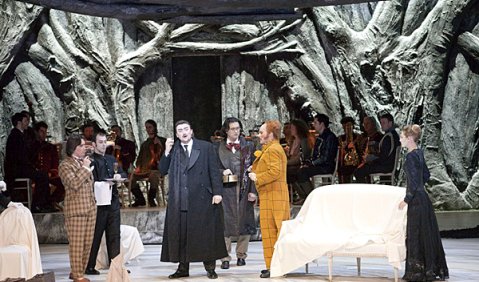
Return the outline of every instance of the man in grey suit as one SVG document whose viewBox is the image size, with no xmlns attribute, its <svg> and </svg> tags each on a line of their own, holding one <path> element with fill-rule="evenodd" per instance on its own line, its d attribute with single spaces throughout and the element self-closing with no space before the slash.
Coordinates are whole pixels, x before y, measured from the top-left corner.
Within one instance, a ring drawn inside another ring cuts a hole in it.
<svg viewBox="0 0 479 282">
<path fill-rule="evenodd" d="M 177 271 L 169 276 L 170 279 L 185 277 L 189 277 L 189 262 L 203 262 L 208 278 L 214 279 L 218 277 L 215 271 L 215 260 L 227 256 L 224 238 L 223 213 L 221 204 L 222 198 L 222 177 L 220 173 L 217 155 L 211 143 L 193 138 L 193 131 L 188 121 L 180 120 L 175 125 L 176 136 L 180 141 L 175 143 L 172 138 L 168 138 L 165 145 L 165 155 L 160 159 L 159 168 L 162 175 L 169 174 L 169 185 L 168 204 L 166 213 L 161 256 L 161 261 L 168 262 L 180 262 Z"/>
</svg>

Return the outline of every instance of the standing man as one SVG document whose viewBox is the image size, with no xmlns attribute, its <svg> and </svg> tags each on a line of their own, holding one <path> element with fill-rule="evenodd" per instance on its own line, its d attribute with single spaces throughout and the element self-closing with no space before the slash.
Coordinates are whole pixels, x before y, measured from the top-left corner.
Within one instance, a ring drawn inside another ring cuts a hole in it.
<svg viewBox="0 0 479 282">
<path fill-rule="evenodd" d="M 381 139 L 379 143 L 379 153 L 378 157 L 370 162 L 368 162 L 363 166 L 355 171 L 354 175 L 355 175 L 357 182 L 362 183 L 366 183 L 370 182 L 369 176 L 374 173 L 387 173 L 392 172 L 395 162 L 396 150 L 400 145 L 399 136 L 395 129 L 394 124 L 394 119 L 392 115 L 388 113 L 380 115 L 380 121 L 381 129 L 384 131 L 384 135 Z"/>
<path fill-rule="evenodd" d="M 53 206 L 61 210 L 64 208 L 59 204 L 64 201 L 65 189 L 58 174 L 59 158 L 59 154 L 56 146 L 47 141 L 47 135 L 48 125 L 43 121 L 35 123 L 34 128 L 36 138 L 33 151 L 32 151 L 35 168 L 39 171 L 45 172 L 48 176 L 50 184 L 54 186 L 54 190 L 50 197 L 51 202 Z"/>
<path fill-rule="evenodd" d="M 192 138 L 193 131 L 188 121 L 180 120 L 175 125 L 176 136 L 180 141 L 175 143 L 172 138 L 167 138 L 164 155 L 160 161 L 160 172 L 164 175 L 169 174 L 169 195 L 165 221 L 161 261 L 168 262 L 180 262 L 177 271 L 169 276 L 170 279 L 185 277 L 189 277 L 189 262 L 203 262 L 208 278 L 214 279 L 218 277 L 215 271 L 215 259 L 225 258 L 228 254 L 225 247 L 222 208 L 221 204 L 222 198 L 222 184 L 217 155 L 212 144 L 204 141 Z"/>
<path fill-rule="evenodd" d="M 15 178 L 31 178 L 35 183 L 35 190 L 33 195 L 32 208 L 32 212 L 50 212 L 57 211 L 50 206 L 50 194 L 48 176 L 45 172 L 39 171 L 35 169 L 28 154 L 27 147 L 25 140 L 24 132 L 28 125 L 28 117 L 21 113 L 17 113 L 12 116 L 12 123 L 14 127 L 7 138 L 4 164 L 5 174 L 5 179 L 7 183 L 7 187 L 10 197 L 13 190 Z"/>
<path fill-rule="evenodd" d="M 65 225 L 68 237 L 69 245 L 69 254 L 71 269 L 70 278 L 77 282 L 89 282 L 90 280 L 83 277 L 88 260 L 91 248 L 94 233 L 96 213 L 96 207 L 95 198 L 93 192 L 93 181 L 92 168 L 90 167 L 91 161 L 86 155 L 86 149 L 85 142 L 79 135 L 72 135 L 67 140 L 65 149 L 67 157 L 59 164 L 59 175 L 65 187 L 64 215 L 65 219 Z"/>
<path fill-rule="evenodd" d="M 111 126 L 111 130 L 115 133 L 116 137 L 115 142 L 115 146 L 107 148 L 107 154 L 113 155 L 119 164 L 123 171 L 129 171 L 130 165 L 132 165 L 136 158 L 136 152 L 135 143 L 122 137 L 122 131 L 121 127 L 117 125 Z"/>
<path fill-rule="evenodd" d="M 135 198 L 135 202 L 131 205 L 132 207 L 145 206 L 146 202 L 144 197 L 137 182 L 140 178 L 147 178 L 150 184 L 150 188 L 148 194 L 148 203 L 150 207 L 157 207 L 155 200 L 159 185 L 161 176 L 158 170 L 158 163 L 164 151 L 165 138 L 157 135 L 158 133 L 156 121 L 148 120 L 145 123 L 145 129 L 148 135 L 148 139 L 142 143 L 140 149 L 136 163 L 136 168 L 132 177 L 131 184 L 132 188 L 131 191 Z"/>
<path fill-rule="evenodd" d="M 92 165 L 95 189 L 109 189 L 111 193 L 111 200 L 110 204 L 105 204 L 99 203 L 97 198 L 97 213 L 94 236 L 88 263 L 85 273 L 88 274 L 97 275 L 101 273 L 95 269 L 96 261 L 103 233 L 105 232 L 107 249 L 109 261 L 115 258 L 120 252 L 120 206 L 119 195 L 117 187 L 118 184 L 111 181 L 112 178 L 118 178 L 128 176 L 118 166 L 118 175 L 114 173 L 114 164 L 116 161 L 114 157 L 110 155 L 104 155 L 108 144 L 105 130 L 99 130 L 95 135 L 93 144 L 94 150 Z"/>
<path fill-rule="evenodd" d="M 224 177 L 223 184 L 223 206 L 225 222 L 225 231 L 224 235 L 228 256 L 221 259 L 222 263 L 220 268 L 225 269 L 229 268 L 232 239 L 237 239 L 236 251 L 237 265 L 242 266 L 246 264 L 245 261 L 247 254 L 248 246 L 251 235 L 256 233 L 256 227 L 254 217 L 254 204 L 256 200 L 256 189 L 254 183 L 249 179 L 247 170 L 254 160 L 254 156 L 255 146 L 253 142 L 245 140 L 245 138 L 240 135 L 242 131 L 242 124 L 237 118 L 229 117 L 224 122 L 221 130 L 223 135 L 226 137 L 223 141 L 216 143 L 218 154 L 220 161 L 220 171 Z M 230 177 L 233 181 L 229 181 Z"/>
</svg>

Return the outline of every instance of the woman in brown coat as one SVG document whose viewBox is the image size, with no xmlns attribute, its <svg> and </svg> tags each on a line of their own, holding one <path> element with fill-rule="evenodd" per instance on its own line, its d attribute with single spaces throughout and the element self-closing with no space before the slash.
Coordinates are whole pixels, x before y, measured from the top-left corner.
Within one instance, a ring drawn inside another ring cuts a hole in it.
<svg viewBox="0 0 479 282">
<path fill-rule="evenodd" d="M 65 222 L 69 243 L 69 253 L 71 269 L 70 278 L 77 282 L 87 282 L 91 280 L 83 277 L 88 260 L 93 238 L 96 216 L 96 204 L 93 192 L 93 178 L 90 166 L 91 160 L 85 156 L 85 142 L 79 135 L 69 137 L 67 141 L 66 146 L 66 152 L 67 156 L 62 162 L 59 167 L 59 175 L 65 187 L 64 214 L 65 218 Z"/>
<path fill-rule="evenodd" d="M 259 135 L 263 150 L 255 152 L 256 158 L 252 166 L 252 171 L 249 175 L 250 179 L 254 181 L 259 195 L 260 205 L 260 226 L 262 235 L 263 249 L 266 269 L 261 271 L 261 278 L 270 278 L 270 266 L 274 248 L 280 232 L 282 221 L 290 219 L 289 195 L 286 178 L 287 164 L 287 159 L 284 151 L 279 142 L 281 127 L 280 122 L 276 120 L 266 121 L 260 128 Z"/>
</svg>

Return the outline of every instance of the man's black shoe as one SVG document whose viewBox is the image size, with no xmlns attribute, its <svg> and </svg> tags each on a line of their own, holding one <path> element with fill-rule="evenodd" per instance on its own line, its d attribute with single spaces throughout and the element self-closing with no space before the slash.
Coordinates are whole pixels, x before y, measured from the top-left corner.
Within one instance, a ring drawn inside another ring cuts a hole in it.
<svg viewBox="0 0 479 282">
<path fill-rule="evenodd" d="M 177 270 L 176 272 L 168 276 L 169 279 L 173 279 L 185 277 L 189 277 L 189 273 L 184 271 Z"/>
<path fill-rule="evenodd" d="M 132 205 L 131 203 L 131 207 L 135 207 L 144 206 L 146 205 L 146 202 L 144 201 L 135 201 Z"/>
<path fill-rule="evenodd" d="M 245 259 L 241 258 L 238 258 L 237 261 L 237 266 L 243 266 L 247 263 L 245 263 Z"/>
<path fill-rule="evenodd" d="M 93 268 L 88 268 L 85 270 L 85 274 L 92 275 L 100 275 L 100 272 L 97 270 Z"/>
<path fill-rule="evenodd" d="M 270 278 L 270 271 L 268 270 L 262 270 L 261 273 L 260 278 Z"/>
<path fill-rule="evenodd" d="M 229 261 L 223 261 L 221 265 L 221 269 L 229 269 L 230 265 L 229 267 Z"/>
<path fill-rule="evenodd" d="M 210 279 L 217 279 L 218 277 L 218 276 L 214 270 L 207 270 L 207 277 Z"/>
</svg>

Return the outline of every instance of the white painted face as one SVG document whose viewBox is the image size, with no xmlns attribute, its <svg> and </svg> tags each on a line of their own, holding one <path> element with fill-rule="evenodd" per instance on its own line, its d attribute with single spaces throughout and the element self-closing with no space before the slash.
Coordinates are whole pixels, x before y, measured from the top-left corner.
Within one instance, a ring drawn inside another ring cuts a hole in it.
<svg viewBox="0 0 479 282">
<path fill-rule="evenodd" d="M 273 134 L 272 132 L 268 133 L 267 130 L 266 124 L 264 124 L 260 127 L 259 132 L 260 144 L 266 144 L 271 141 L 273 140 Z"/>
<path fill-rule="evenodd" d="M 180 141 L 181 143 L 185 144 L 189 143 L 192 138 L 193 132 L 189 124 L 181 124 L 176 127 L 176 136 Z"/>
<path fill-rule="evenodd" d="M 229 128 L 226 132 L 227 136 L 227 139 L 232 142 L 238 140 L 241 130 L 241 128 L 239 122 L 232 122 L 230 123 L 229 124 Z"/>
<path fill-rule="evenodd" d="M 93 145 L 95 153 L 102 155 L 104 155 L 106 151 L 107 145 L 107 140 L 106 136 L 101 135 L 97 135 L 96 138 L 95 142 L 93 142 Z"/>
</svg>

